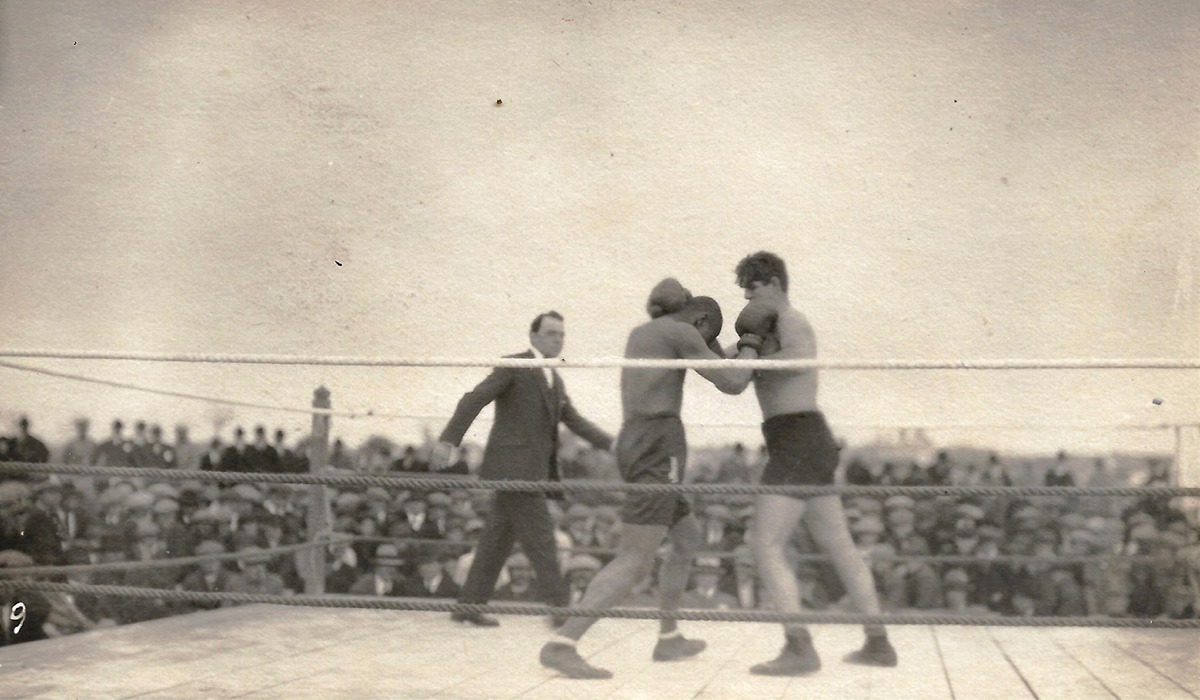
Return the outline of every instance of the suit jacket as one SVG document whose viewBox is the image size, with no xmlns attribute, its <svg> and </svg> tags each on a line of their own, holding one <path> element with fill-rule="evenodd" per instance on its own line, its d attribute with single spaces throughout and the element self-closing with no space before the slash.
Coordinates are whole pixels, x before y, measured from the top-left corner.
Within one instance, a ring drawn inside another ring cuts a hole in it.
<svg viewBox="0 0 1200 700">
<path fill-rule="evenodd" d="M 548 385 L 541 368 L 516 368 L 496 367 L 491 374 L 460 400 L 454 414 L 440 436 L 440 440 L 457 445 L 480 411 L 494 401 L 496 405 L 494 423 L 490 432 L 480 469 L 480 478 L 491 480 L 559 480 L 557 465 L 558 437 L 557 427 L 560 422 L 597 448 L 608 450 L 613 440 L 607 433 L 580 415 L 571 404 L 561 380 L 555 371 L 553 386 Z M 533 359 L 532 350 L 506 357 Z"/>
</svg>

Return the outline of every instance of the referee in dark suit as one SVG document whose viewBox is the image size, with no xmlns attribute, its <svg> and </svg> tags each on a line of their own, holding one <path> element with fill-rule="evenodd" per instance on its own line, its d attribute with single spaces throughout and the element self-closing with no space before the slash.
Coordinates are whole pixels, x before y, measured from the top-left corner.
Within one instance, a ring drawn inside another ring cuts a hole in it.
<svg viewBox="0 0 1200 700">
<path fill-rule="evenodd" d="M 459 401 L 455 412 L 442 433 L 431 459 L 431 471 L 446 468 L 452 448 L 458 445 L 481 409 L 495 401 L 495 417 L 480 468 L 481 479 L 489 480 L 559 481 L 557 462 L 559 422 L 597 448 L 609 451 L 613 437 L 580 415 L 571 404 L 558 373 L 548 368 L 498 368 Z M 570 593 L 558 566 L 552 523 L 543 493 L 496 492 L 490 517 L 481 535 L 469 574 L 457 600 L 464 604 L 485 604 L 490 599 L 499 575 L 516 541 L 520 543 L 536 574 L 538 598 L 552 606 L 567 607 Z M 538 315 L 532 322 L 529 335 L 531 349 L 508 358 L 557 358 L 565 339 L 563 316 L 552 311 Z M 498 626 L 498 620 L 481 614 L 453 613 L 453 620 L 481 626 Z"/>
</svg>

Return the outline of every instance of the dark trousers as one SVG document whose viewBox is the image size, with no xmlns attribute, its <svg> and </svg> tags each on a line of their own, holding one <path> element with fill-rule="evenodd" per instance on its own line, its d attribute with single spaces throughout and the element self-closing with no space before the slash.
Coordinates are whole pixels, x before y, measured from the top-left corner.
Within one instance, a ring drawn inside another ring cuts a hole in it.
<svg viewBox="0 0 1200 700">
<path fill-rule="evenodd" d="M 556 548 L 552 523 L 544 494 L 529 493 L 499 492 L 495 495 L 491 514 L 480 537 L 472 565 L 458 599 L 463 604 L 486 604 L 493 594 L 498 577 L 516 541 L 520 543 L 534 570 L 538 599 L 552 606 L 567 607 L 569 600 L 569 590 L 562 576 L 556 556 Z"/>
</svg>

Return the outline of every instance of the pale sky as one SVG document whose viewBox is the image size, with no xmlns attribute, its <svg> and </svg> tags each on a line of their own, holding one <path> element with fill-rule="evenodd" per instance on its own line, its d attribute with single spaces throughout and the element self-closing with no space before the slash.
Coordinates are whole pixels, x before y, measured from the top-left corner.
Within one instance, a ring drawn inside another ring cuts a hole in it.
<svg viewBox="0 0 1200 700">
<path fill-rule="evenodd" d="M 838 2 L 558 3 L 456 2 L 435 13 L 427 3 L 25 2 L 0 1 L 0 295 L 6 312 L 0 347 L 490 358 L 523 350 L 530 318 L 551 307 L 567 316 L 566 358 L 617 357 L 652 285 L 667 275 L 719 300 L 731 320 L 742 304 L 731 270 L 740 257 L 760 249 L 774 250 L 790 263 L 793 302 L 812 319 L 823 358 L 1200 357 L 1200 51 L 1200 5 L 1194 2 L 924 3 L 847 7 Z M 1198 372 L 1096 370 L 1061 372 L 825 372 L 820 397 L 835 429 L 855 441 L 873 437 L 866 425 L 977 424 L 981 428 L 937 433 L 939 439 L 1045 451 L 1061 447 L 1170 449 L 1170 433 L 1106 430 L 1115 423 L 1200 422 Z M 444 416 L 486 370 L 263 367 L 29 360 L 26 364 L 174 390 L 304 407 L 318 383 L 331 387 L 335 408 Z M 112 417 L 192 424 L 194 437 L 207 438 L 216 416 L 303 431 L 305 417 L 211 406 L 0 370 L 0 420 L 28 411 L 39 433 L 60 440 L 77 412 L 91 416 L 97 438 Z M 702 428 L 699 422 L 757 424 L 753 397 L 727 398 L 693 375 L 684 405 L 694 443 L 757 439 L 755 429 Z M 575 369 L 563 376 L 578 408 L 612 431 L 620 424 L 616 369 Z M 377 431 L 406 441 L 419 422 L 335 419 L 334 432 L 354 442 Z M 1014 423 L 1085 424 L 1095 431 L 1017 431 L 987 427 Z"/>
</svg>

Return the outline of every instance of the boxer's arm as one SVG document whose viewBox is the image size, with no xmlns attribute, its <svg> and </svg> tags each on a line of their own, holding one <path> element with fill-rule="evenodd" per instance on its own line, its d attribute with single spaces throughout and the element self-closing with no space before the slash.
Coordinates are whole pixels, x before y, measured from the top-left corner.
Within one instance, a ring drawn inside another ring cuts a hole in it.
<svg viewBox="0 0 1200 700">
<path fill-rule="evenodd" d="M 463 437 L 481 410 L 506 391 L 512 384 L 514 377 L 514 368 L 496 367 L 493 372 L 471 391 L 466 393 L 460 400 L 453 415 L 440 435 L 439 440 L 455 446 L 459 445 Z"/>
<path fill-rule="evenodd" d="M 723 393 L 734 395 L 742 393 L 753 378 L 753 369 L 734 367 L 706 368 L 695 368 L 696 372 L 715 386 Z M 707 346 L 699 332 L 694 327 L 685 326 L 677 338 L 677 349 L 681 358 L 711 360 L 723 359 Z M 750 347 L 744 347 L 731 356 L 737 359 L 757 359 L 757 351 Z"/>
<path fill-rule="evenodd" d="M 587 441 L 595 448 L 606 451 L 610 451 L 613 441 L 612 436 L 595 424 L 583 417 L 573 406 L 568 397 L 562 411 L 562 422 L 575 434 Z"/>
</svg>

